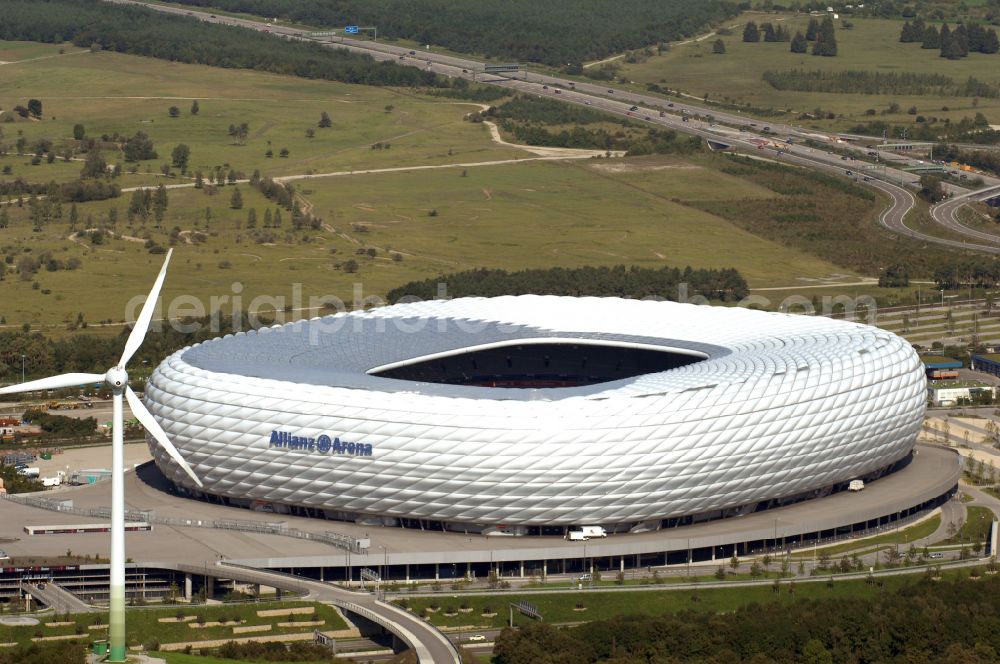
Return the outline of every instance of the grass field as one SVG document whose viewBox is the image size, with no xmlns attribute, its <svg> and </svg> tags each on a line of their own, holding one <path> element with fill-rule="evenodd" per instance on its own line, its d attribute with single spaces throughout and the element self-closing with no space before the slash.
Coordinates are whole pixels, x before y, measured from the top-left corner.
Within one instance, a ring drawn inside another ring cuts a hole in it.
<svg viewBox="0 0 1000 664">
<path fill-rule="evenodd" d="M 869 586 L 862 580 L 852 581 L 834 581 L 832 588 L 823 582 L 795 583 L 781 580 L 777 594 L 770 584 L 751 587 L 715 589 L 701 589 L 695 586 L 681 590 L 647 591 L 619 591 L 615 592 L 583 591 L 538 595 L 505 594 L 492 597 L 486 596 L 451 598 L 446 595 L 436 598 L 408 598 L 405 604 L 416 613 L 437 604 L 439 610 L 429 613 L 431 623 L 453 629 L 462 626 L 472 629 L 506 626 L 508 619 L 507 604 L 526 600 L 536 605 L 546 622 L 555 623 L 599 620 L 625 615 L 657 615 L 689 610 L 717 612 L 729 612 L 752 603 L 791 602 L 802 599 L 874 597 L 881 591 L 877 586 Z M 883 576 L 886 591 L 893 591 L 919 580 L 921 575 Z M 527 623 L 530 619 L 515 612 L 514 625 Z M 458 610 L 457 615 L 450 617 L 442 615 L 448 607 Z M 487 606 L 498 614 L 489 618 L 482 615 Z M 473 610 L 467 613 L 459 611 L 463 603 Z M 583 611 L 576 607 L 578 603 L 583 605 Z"/>
<path fill-rule="evenodd" d="M 985 542 L 988 537 L 994 516 L 991 508 L 979 506 L 968 506 L 966 522 L 962 523 L 956 535 L 940 543 L 943 545 L 954 544 L 971 544 L 975 542 Z"/>
<path fill-rule="evenodd" d="M 798 29 L 804 33 L 809 19 L 807 15 L 751 13 L 727 23 L 735 26 L 732 35 L 723 37 L 727 53 L 718 56 L 712 52 L 714 38 L 675 46 L 666 53 L 649 57 L 643 62 L 622 65 L 620 75 L 635 82 L 639 90 L 652 83 L 701 98 L 707 94 L 711 100 L 748 103 L 755 107 L 788 112 L 785 119 L 793 119 L 803 112 L 810 112 L 818 107 L 838 115 L 835 120 L 805 121 L 806 125 L 823 129 L 845 129 L 862 121 L 879 119 L 895 123 L 912 124 L 915 118 L 905 112 L 914 105 L 921 114 L 956 120 L 982 112 L 995 123 L 1000 121 L 1000 99 L 981 98 L 974 102 L 972 97 L 947 97 L 928 95 L 874 95 L 787 91 L 775 90 L 760 77 L 765 70 L 783 71 L 793 69 L 833 71 L 854 70 L 903 73 L 942 74 L 963 82 L 970 76 L 992 84 L 1000 83 L 1000 55 L 973 54 L 956 62 L 941 58 L 937 50 L 922 50 L 919 44 L 903 44 L 898 41 L 902 21 L 850 18 L 855 27 L 845 31 L 837 21 L 838 56 L 830 58 L 790 53 L 788 43 L 742 43 L 742 28 L 747 20 L 784 25 L 793 35 Z M 880 113 L 893 102 L 899 103 L 901 112 L 884 116 Z M 875 117 L 864 116 L 864 112 L 872 107 L 880 114 Z"/>
<path fill-rule="evenodd" d="M 162 258 L 144 249 L 146 239 L 177 249 L 164 292 L 165 303 L 182 294 L 196 295 L 207 313 L 214 309 L 211 296 L 235 298 L 244 309 L 260 294 L 285 297 L 263 308 L 305 308 L 310 296 L 333 295 L 350 302 L 357 282 L 365 295 L 381 293 L 408 280 L 474 267 L 523 267 L 626 264 L 740 268 L 753 286 L 775 286 L 851 272 L 820 258 L 753 235 L 694 206 L 699 202 L 764 200 L 777 194 L 747 179 L 721 173 L 722 159 L 712 155 L 561 162 L 533 162 L 531 152 L 493 142 L 485 126 L 462 121 L 472 105 L 401 91 L 179 64 L 111 53 L 82 53 L 4 65 L 0 108 L 40 98 L 44 106 L 43 120 L 0 123 L 8 146 L 21 134 L 31 143 L 44 137 L 66 145 L 75 123 L 84 124 L 88 135 L 149 133 L 160 155 L 122 178 L 122 187 L 162 182 L 189 187 L 170 190 L 167 214 L 161 227 L 124 220 L 130 196 L 79 205 L 77 230 L 108 225 L 109 210 L 118 211 L 114 234 L 99 245 L 72 235 L 66 215 L 34 233 L 28 218 L 28 205 L 8 207 L 12 226 L 0 232 L 0 251 L 15 266 L 23 254 L 50 251 L 58 260 L 81 259 L 79 271 L 41 271 L 25 282 L 12 273 L 0 285 L 0 324 L 14 329 L 27 322 L 59 332 L 83 312 L 92 332 L 99 320 L 120 324 L 129 298 L 145 293 Z M 190 169 L 260 170 L 265 176 L 341 174 L 295 181 L 303 206 L 324 221 L 320 228 L 292 231 L 287 210 L 281 228 L 262 233 L 264 211 L 278 209 L 244 184 L 242 210 L 230 209 L 231 186 L 212 194 L 191 188 L 191 179 L 158 174 L 174 146 L 182 141 L 191 147 Z M 32 166 L 30 157 L 7 155 L 13 176 L 39 182 L 71 180 L 82 164 L 60 160 Z M 234 145 L 226 129 L 243 121 L 251 125 L 247 146 Z M 0 45 L 13 55 L 58 52 L 15 43 Z M 334 126 L 305 137 L 324 109 L 331 114 Z M 288 159 L 264 157 L 267 147 L 291 150 Z M 359 263 L 358 273 L 348 274 L 336 267 L 351 259 Z M 255 232 L 246 228 L 250 208 L 259 216 Z M 403 168 L 410 171 L 361 174 L 358 170 Z M 163 315 L 194 314 L 192 308 L 168 309 Z M 167 117 L 171 104 L 180 107 L 180 118 Z M 200 114 L 189 114 L 192 99 L 199 99 Z M 390 149 L 370 149 L 378 141 L 391 143 Z M 301 303 L 292 302 L 293 289 L 301 289 Z M 375 257 L 355 254 L 372 247 Z"/>
<path fill-rule="evenodd" d="M 347 625 L 337 612 L 323 604 L 299 602 L 280 602 L 239 605 L 219 606 L 192 605 L 179 608 L 129 608 L 126 617 L 128 638 L 131 643 L 144 644 L 152 640 L 164 643 L 216 640 L 234 638 L 233 626 L 269 625 L 266 635 L 295 634 L 320 629 L 325 631 L 346 629 Z M 107 637 L 107 615 L 80 614 L 70 616 L 66 624 L 51 625 L 47 624 L 64 622 L 60 616 L 51 616 L 42 619 L 42 624 L 35 626 L 13 627 L 0 625 L 0 643 L 16 643 L 27 646 L 38 637 L 68 637 L 75 634 L 84 641 Z M 258 616 L 257 611 L 312 606 L 313 614 L 296 616 L 298 622 L 323 620 L 323 625 L 298 627 L 286 616 Z M 192 617 L 179 622 L 175 618 L 179 614 Z M 195 618 L 205 618 L 206 626 L 199 626 Z M 210 625 L 223 619 L 230 621 L 225 625 Z"/>
</svg>

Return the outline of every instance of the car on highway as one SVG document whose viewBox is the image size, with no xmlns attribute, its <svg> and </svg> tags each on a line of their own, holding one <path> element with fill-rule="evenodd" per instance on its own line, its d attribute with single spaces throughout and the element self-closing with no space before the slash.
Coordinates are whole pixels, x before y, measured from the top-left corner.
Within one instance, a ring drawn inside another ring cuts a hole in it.
<svg viewBox="0 0 1000 664">
<path fill-rule="evenodd" d="M 588 100 L 585 100 L 585 105 L 592 105 L 592 102 Z"/>
<path fill-rule="evenodd" d="M 863 179 L 863 181 L 867 182 L 871 181 L 871 177 L 868 176 L 864 176 Z"/>
<path fill-rule="evenodd" d="M 849 176 L 852 175 L 852 171 L 851 170 L 847 170 L 846 169 L 845 174 Z"/>
<path fill-rule="evenodd" d="M 615 92 L 611 89 L 608 89 L 607 92 L 608 94 L 612 94 Z"/>
<path fill-rule="evenodd" d="M 37 587 L 38 590 L 45 590 L 46 586 L 47 585 L 43 582 L 44 583 L 38 583 L 36 587 Z"/>
<path fill-rule="evenodd" d="M 485 635 L 479 634 L 475 634 L 468 637 L 468 641 L 475 642 L 481 642 L 486 640 Z"/>
<path fill-rule="evenodd" d="M 673 103 L 668 103 L 667 106 L 671 108 L 672 108 L 676 105 Z"/>
<path fill-rule="evenodd" d="M 402 55 L 399 55 L 399 59 L 405 59 L 405 55 L 404 54 L 400 54 Z"/>
<path fill-rule="evenodd" d="M 543 90 L 545 90 L 549 89 L 549 86 L 547 85 L 543 85 Z"/>
<path fill-rule="evenodd" d="M 554 91 L 555 94 L 560 94 L 562 90 L 556 89 Z"/>
<path fill-rule="evenodd" d="M 927 556 L 931 559 L 940 559 L 944 557 L 944 554 L 940 552 L 932 552 Z"/>
<path fill-rule="evenodd" d="M 409 51 L 410 56 L 411 55 L 415 55 L 415 51 L 414 50 L 410 50 L 412 51 Z"/>
<path fill-rule="evenodd" d="M 632 106 L 631 106 L 629 110 L 634 112 L 638 110 L 638 107 L 634 105 Z"/>
<path fill-rule="evenodd" d="M 644 120 L 649 121 L 651 120 L 650 116 L 644 116 Z"/>
</svg>

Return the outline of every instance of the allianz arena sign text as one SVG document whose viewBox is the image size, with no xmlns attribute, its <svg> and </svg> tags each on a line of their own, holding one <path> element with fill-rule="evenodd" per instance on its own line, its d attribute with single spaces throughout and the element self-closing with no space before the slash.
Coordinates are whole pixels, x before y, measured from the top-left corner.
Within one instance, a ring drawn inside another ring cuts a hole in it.
<svg viewBox="0 0 1000 664">
<path fill-rule="evenodd" d="M 286 431 L 273 430 L 269 440 L 269 447 L 300 451 L 351 456 L 365 456 L 370 457 L 374 454 L 372 444 L 343 441 L 338 437 L 331 438 L 329 435 L 323 434 L 315 438 L 294 435 Z"/>
</svg>

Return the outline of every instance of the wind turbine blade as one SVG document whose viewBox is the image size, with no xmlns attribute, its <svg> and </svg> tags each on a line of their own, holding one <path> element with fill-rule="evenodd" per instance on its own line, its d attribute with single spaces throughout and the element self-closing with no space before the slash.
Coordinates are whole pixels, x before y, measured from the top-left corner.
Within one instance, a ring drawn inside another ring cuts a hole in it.
<svg viewBox="0 0 1000 664">
<path fill-rule="evenodd" d="M 80 386 L 105 382 L 105 374 L 77 373 L 68 373 L 0 388 L 0 394 L 6 394 Z"/>
<path fill-rule="evenodd" d="M 148 330 L 160 291 L 165 278 L 172 251 L 170 248 L 167 253 L 163 265 L 143 306 L 125 345 L 118 367 L 124 368 L 141 345 Z"/>
<path fill-rule="evenodd" d="M 126 388 L 125 395 L 132 413 L 159 444 L 199 487 L 204 486 L 200 480 L 168 438 L 166 433 L 131 388 Z"/>
</svg>

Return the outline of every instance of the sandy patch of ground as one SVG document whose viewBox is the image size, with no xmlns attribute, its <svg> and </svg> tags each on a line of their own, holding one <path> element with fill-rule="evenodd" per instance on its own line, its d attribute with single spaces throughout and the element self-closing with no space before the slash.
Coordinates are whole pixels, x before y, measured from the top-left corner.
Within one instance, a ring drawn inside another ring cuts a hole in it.
<svg viewBox="0 0 1000 664">
<path fill-rule="evenodd" d="M 686 164 L 669 164 L 647 165 L 632 163 L 597 163 L 590 165 L 593 169 L 609 173 L 619 173 L 648 172 L 672 169 L 695 170 L 702 170 L 701 166 Z"/>
</svg>

